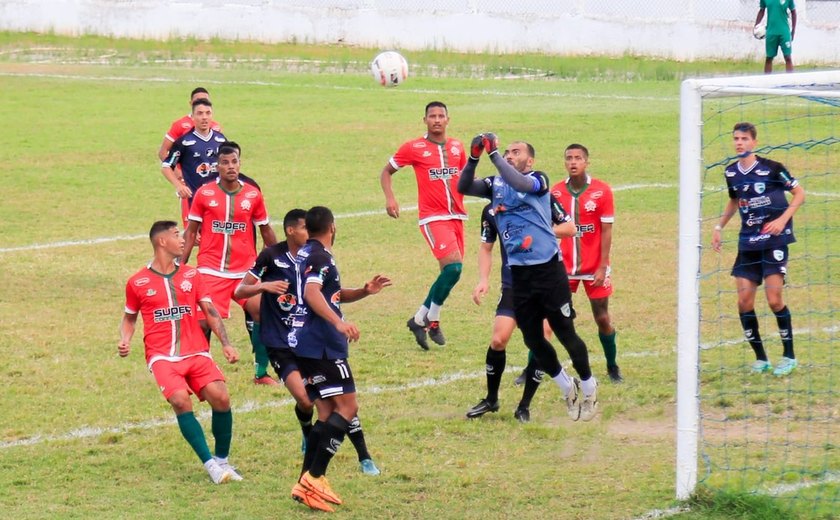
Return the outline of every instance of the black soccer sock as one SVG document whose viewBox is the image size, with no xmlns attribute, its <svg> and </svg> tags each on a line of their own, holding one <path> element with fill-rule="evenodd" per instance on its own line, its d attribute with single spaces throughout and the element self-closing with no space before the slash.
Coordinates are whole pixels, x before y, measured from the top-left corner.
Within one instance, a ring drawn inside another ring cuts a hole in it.
<svg viewBox="0 0 840 520">
<path fill-rule="evenodd" d="M 323 433 L 325 429 L 325 424 L 323 421 L 317 420 L 311 428 L 307 440 L 307 446 L 304 455 L 301 473 L 302 474 L 310 470 Z"/>
<path fill-rule="evenodd" d="M 486 356 L 486 366 L 487 392 L 486 400 L 492 403 L 498 401 L 498 393 L 501 381 L 502 375 L 504 371 L 506 363 L 506 351 L 496 351 L 489 347 Z"/>
<path fill-rule="evenodd" d="M 357 415 L 349 424 L 347 431 L 347 434 L 351 441 L 357 453 L 359 461 L 372 458 L 368 450 L 360 421 Z"/>
<path fill-rule="evenodd" d="M 526 377 L 524 385 L 523 394 L 519 404 L 519 408 L 529 408 L 532 400 L 538 388 L 542 378 L 543 373 L 539 369 L 539 367 L 535 359 L 531 359 L 526 367 L 525 371 Z"/>
<path fill-rule="evenodd" d="M 331 460 L 337 451 L 343 441 L 350 423 L 336 412 L 333 412 L 324 424 L 324 430 L 320 437 L 314 458 L 309 469 L 310 474 L 316 478 L 324 475 Z"/>
<path fill-rule="evenodd" d="M 788 307 L 786 306 L 779 311 L 773 313 L 775 314 L 781 340 L 783 347 L 783 356 L 791 359 L 795 359 L 793 340 L 793 335 L 791 319 L 791 314 Z"/>
<path fill-rule="evenodd" d="M 302 410 L 297 403 L 294 409 L 295 413 L 300 425 L 302 432 L 303 437 L 308 440 L 313 427 L 312 425 L 313 411 L 311 408 L 308 412 Z"/>
<path fill-rule="evenodd" d="M 739 316 L 746 340 L 748 341 L 754 352 L 757 360 L 766 361 L 768 360 L 759 331 L 759 324 L 754 310 L 744 312 L 740 312 Z"/>
</svg>

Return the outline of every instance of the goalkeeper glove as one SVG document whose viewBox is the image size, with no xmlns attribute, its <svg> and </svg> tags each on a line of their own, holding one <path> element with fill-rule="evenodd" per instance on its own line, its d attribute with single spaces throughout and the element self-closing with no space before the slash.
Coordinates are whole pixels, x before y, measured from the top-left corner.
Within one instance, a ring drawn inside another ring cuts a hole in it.
<svg viewBox="0 0 840 520">
<path fill-rule="evenodd" d="M 472 139 L 470 147 L 470 160 L 478 161 L 481 154 L 484 148 L 483 138 L 484 140 L 484 134 L 478 134 Z"/>
<path fill-rule="evenodd" d="M 488 155 L 491 155 L 498 152 L 498 138 L 493 132 L 483 133 L 483 146 Z"/>
</svg>

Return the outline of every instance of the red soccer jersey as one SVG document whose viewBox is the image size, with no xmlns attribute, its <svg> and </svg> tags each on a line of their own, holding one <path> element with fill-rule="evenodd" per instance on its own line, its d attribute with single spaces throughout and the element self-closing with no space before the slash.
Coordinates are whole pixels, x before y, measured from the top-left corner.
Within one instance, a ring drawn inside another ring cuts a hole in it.
<svg viewBox="0 0 840 520">
<path fill-rule="evenodd" d="M 253 265 L 256 258 L 256 250 L 255 237 L 251 227 L 268 224 L 269 220 L 262 194 L 258 188 L 240 181 L 240 188 L 235 192 L 229 193 L 222 189 L 218 179 L 202 186 L 195 195 L 190 209 L 189 220 L 200 223 L 201 240 L 197 260 L 199 272 L 225 278 L 242 278 Z"/>
<path fill-rule="evenodd" d="M 178 120 L 174 121 L 165 135 L 165 138 L 171 142 L 173 142 L 185 134 L 195 126 L 195 124 L 189 113 Z M 221 132 L 221 127 L 219 123 L 215 121 L 211 121 L 211 129 L 217 132 Z"/>
<path fill-rule="evenodd" d="M 411 164 L 414 170 L 418 189 L 418 205 L 420 226 L 433 221 L 458 219 L 466 221 L 467 217 L 463 202 L 463 195 L 457 191 L 458 178 L 466 163 L 467 158 L 462 142 L 448 137 L 445 143 L 435 143 L 425 136 L 408 141 L 401 146 L 389 161 L 396 170 Z"/>
<path fill-rule="evenodd" d="M 597 270 L 601 260 L 601 246 L 602 224 L 612 224 L 614 220 L 614 203 L 612 191 L 609 185 L 604 182 L 587 175 L 585 187 L 578 193 L 569 190 L 569 179 L 557 183 L 552 189 L 552 194 L 573 218 L 578 231 L 574 237 L 565 237 L 561 239 L 561 251 L 569 276 L 584 279 L 592 278 Z"/>
<path fill-rule="evenodd" d="M 209 346 L 196 316 L 198 301 L 210 301 L 210 297 L 205 291 L 200 274 L 196 268 L 186 265 L 177 267 L 173 274 L 163 275 L 151 269 L 150 264 L 133 275 L 127 282 L 125 292 L 125 312 L 129 314 L 141 314 L 143 322 L 144 341 L 146 361 L 149 368 L 158 360 L 178 361 L 184 358 L 199 355 L 210 357 Z"/>
</svg>

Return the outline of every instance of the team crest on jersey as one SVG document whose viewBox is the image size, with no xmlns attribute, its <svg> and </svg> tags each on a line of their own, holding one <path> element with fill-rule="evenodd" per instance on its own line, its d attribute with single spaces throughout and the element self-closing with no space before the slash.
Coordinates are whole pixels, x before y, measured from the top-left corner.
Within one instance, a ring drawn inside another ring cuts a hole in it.
<svg viewBox="0 0 840 520">
<path fill-rule="evenodd" d="M 196 276 L 197 272 L 197 270 L 195 269 L 191 269 L 184 274 L 184 278 L 192 278 Z"/>
<path fill-rule="evenodd" d="M 761 182 L 762 183 L 756 183 L 753 185 L 754 189 L 757 194 L 761 194 L 766 190 L 766 186 L 765 183 Z"/>
<path fill-rule="evenodd" d="M 218 203 L 215 199 L 212 199 L 208 204 L 209 207 L 218 207 L 219 204 Z"/>
<path fill-rule="evenodd" d="M 422 157 L 429 157 L 433 154 L 429 151 L 427 150 L 423 152 Z"/>
<path fill-rule="evenodd" d="M 157 294 L 155 290 L 151 288 L 147 290 L 146 295 L 146 296 L 151 297 L 156 295 Z"/>
<path fill-rule="evenodd" d="M 150 280 L 147 276 L 142 278 L 138 278 L 138 279 L 134 281 L 134 285 L 138 287 L 146 286 L 149 282 L 150 284 Z"/>
<path fill-rule="evenodd" d="M 243 200 L 240 204 L 240 208 L 244 211 L 250 211 L 252 206 L 251 207 L 251 202 L 247 200 Z"/>
<path fill-rule="evenodd" d="M 782 261 L 784 258 L 784 252 L 781 250 L 773 250 L 773 256 L 776 261 Z"/>
<path fill-rule="evenodd" d="M 187 280 L 183 280 L 180 285 L 180 289 L 184 292 L 187 293 L 191 292 L 193 286 L 191 282 Z"/>
<path fill-rule="evenodd" d="M 460 157 L 460 148 L 457 146 L 453 145 L 450 149 L 450 152 L 453 157 Z"/>
<path fill-rule="evenodd" d="M 597 204 L 592 200 L 590 200 L 585 203 L 584 208 L 587 212 L 593 212 L 597 210 Z"/>
</svg>

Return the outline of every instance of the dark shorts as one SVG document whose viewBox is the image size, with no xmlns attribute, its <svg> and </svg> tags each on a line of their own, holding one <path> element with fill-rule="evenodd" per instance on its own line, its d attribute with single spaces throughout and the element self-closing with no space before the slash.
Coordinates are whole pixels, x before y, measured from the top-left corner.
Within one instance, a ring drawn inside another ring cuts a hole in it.
<svg viewBox="0 0 840 520">
<path fill-rule="evenodd" d="M 266 348 L 267 355 L 278 377 L 285 381 L 287 377 L 291 372 L 299 370 L 297 359 L 292 351 L 287 348 Z"/>
<path fill-rule="evenodd" d="M 513 289 L 510 287 L 502 287 L 502 291 L 496 308 L 495 315 L 498 316 L 504 316 L 512 318 L 515 318 L 513 298 Z"/>
<path fill-rule="evenodd" d="M 540 324 L 543 319 L 553 315 L 561 315 L 566 318 L 574 319 L 575 315 L 572 305 L 572 297 L 564 264 L 555 256 L 551 261 L 542 264 L 527 266 L 511 266 L 513 278 L 513 304 L 517 322 L 539 320 Z"/>
<path fill-rule="evenodd" d="M 731 275 L 735 277 L 748 279 L 760 285 L 766 277 L 770 275 L 779 274 L 785 277 L 787 270 L 786 268 L 789 254 L 788 246 L 784 245 L 776 248 L 753 251 L 739 251 L 732 269 Z"/>
<path fill-rule="evenodd" d="M 305 382 L 308 396 L 312 401 L 334 397 L 345 394 L 356 393 L 355 383 L 350 367 L 346 359 L 315 359 L 299 357 L 297 362 L 301 375 Z"/>
</svg>

